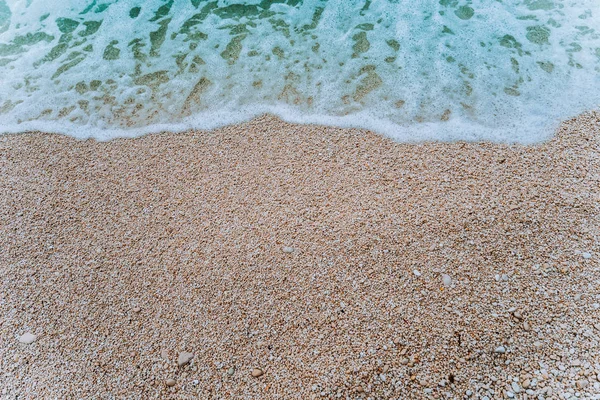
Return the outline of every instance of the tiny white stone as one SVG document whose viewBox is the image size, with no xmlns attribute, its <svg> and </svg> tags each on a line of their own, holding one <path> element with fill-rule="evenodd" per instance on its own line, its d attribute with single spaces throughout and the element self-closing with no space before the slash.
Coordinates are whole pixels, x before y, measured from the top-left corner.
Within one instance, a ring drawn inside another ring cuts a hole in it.
<svg viewBox="0 0 600 400">
<path fill-rule="evenodd" d="M 495 349 L 496 354 L 497 353 L 502 354 L 506 352 L 506 350 L 504 346 L 500 346 Z"/>
<path fill-rule="evenodd" d="M 516 397 L 515 396 L 514 393 L 513 393 L 509 391 L 506 392 L 507 397 L 512 398 Z"/>
<path fill-rule="evenodd" d="M 502 280 L 504 281 L 508 281 L 509 279 L 508 275 L 504 274 L 502 276 Z"/>
<path fill-rule="evenodd" d="M 291 247 L 285 246 L 287 247 L 283 247 L 283 249 L 282 249 L 284 253 L 290 253 L 294 252 L 294 248 L 292 247 Z"/>
<path fill-rule="evenodd" d="M 19 343 L 30 344 L 36 341 L 37 337 L 37 336 L 28 332 L 19 337 Z"/>
<path fill-rule="evenodd" d="M 511 387 L 514 393 L 518 393 L 517 394 L 521 392 L 521 388 L 520 387 L 516 382 L 512 382 L 511 385 Z"/>
<path fill-rule="evenodd" d="M 585 253 L 582 253 L 583 258 L 586 259 L 590 259 L 592 257 L 591 253 L 587 252 L 583 252 Z"/>
<path fill-rule="evenodd" d="M 421 273 L 417 270 L 413 270 L 413 273 L 417 276 L 419 276 L 417 277 L 421 276 Z"/>
<path fill-rule="evenodd" d="M 445 274 L 442 274 L 442 277 L 443 283 L 446 287 L 450 287 L 452 283 L 452 279 L 449 275 Z"/>
</svg>

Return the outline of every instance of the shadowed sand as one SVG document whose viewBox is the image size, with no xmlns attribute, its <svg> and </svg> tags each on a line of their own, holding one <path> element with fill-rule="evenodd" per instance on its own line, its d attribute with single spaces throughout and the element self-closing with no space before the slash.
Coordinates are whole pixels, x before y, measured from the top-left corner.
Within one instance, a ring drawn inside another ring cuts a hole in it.
<svg viewBox="0 0 600 400">
<path fill-rule="evenodd" d="M 517 378 L 521 396 L 527 388 L 550 399 L 570 389 L 589 395 L 598 391 L 600 320 L 600 245 L 600 114 L 590 112 L 563 124 L 552 141 L 535 146 L 464 143 L 399 144 L 367 131 L 289 124 L 268 116 L 215 131 L 157 135 L 100 143 L 41 133 L 0 136 L 0 387 L 2 398 L 250 398 L 387 398 L 463 397 L 468 390 L 492 397 L 518 391 L 510 382 Z M 177 366 L 180 351 L 194 354 L 189 365 Z M 26 331 L 38 336 L 32 344 L 18 343 Z"/>
</svg>

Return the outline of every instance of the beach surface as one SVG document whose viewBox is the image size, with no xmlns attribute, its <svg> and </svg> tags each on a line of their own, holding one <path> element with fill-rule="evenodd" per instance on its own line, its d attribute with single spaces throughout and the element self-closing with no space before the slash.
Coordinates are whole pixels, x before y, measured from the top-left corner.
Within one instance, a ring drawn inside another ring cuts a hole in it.
<svg viewBox="0 0 600 400">
<path fill-rule="evenodd" d="M 579 394 L 580 398 L 599 398 L 600 381 L 600 114 L 591 112 L 563 123 L 551 141 L 533 146 L 480 143 L 437 143 L 399 144 L 368 131 L 288 124 L 270 116 L 209 132 L 167 133 L 107 142 L 81 141 L 58 135 L 36 133 L 0 136 L 0 398 L 5 399 L 80 398 L 125 399 L 334 399 L 507 398 L 557 398 Z"/>
</svg>

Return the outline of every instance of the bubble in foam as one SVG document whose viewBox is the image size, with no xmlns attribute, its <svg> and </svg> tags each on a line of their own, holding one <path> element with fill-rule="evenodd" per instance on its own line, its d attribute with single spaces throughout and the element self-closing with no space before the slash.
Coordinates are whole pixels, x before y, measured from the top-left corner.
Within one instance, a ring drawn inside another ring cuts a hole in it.
<svg viewBox="0 0 600 400">
<path fill-rule="evenodd" d="M 495 3 L 484 0 L 381 0 L 259 0 L 119 1 L 75 0 L 59 3 L 34 0 L 7 3 L 0 0 L 0 132 L 42 130 L 103 139 L 168 130 L 211 128 L 248 119 L 262 113 L 274 113 L 290 121 L 372 129 L 402 141 L 429 140 L 484 140 L 531 143 L 547 139 L 560 120 L 600 105 L 600 15 L 595 0 L 515 0 Z"/>
</svg>

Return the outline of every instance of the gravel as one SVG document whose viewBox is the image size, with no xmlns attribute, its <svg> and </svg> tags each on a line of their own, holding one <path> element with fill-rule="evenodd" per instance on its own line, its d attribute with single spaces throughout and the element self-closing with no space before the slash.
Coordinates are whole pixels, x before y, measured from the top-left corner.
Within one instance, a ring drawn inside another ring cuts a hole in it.
<svg viewBox="0 0 600 400">
<path fill-rule="evenodd" d="M 0 136 L 0 399 L 95 398 L 169 399 L 402 399 L 443 398 L 502 399 L 509 390 L 517 399 L 558 399 L 562 393 L 588 400 L 600 396 L 600 331 L 594 327 L 600 319 L 600 266 L 598 262 L 600 229 L 600 116 L 592 112 L 563 123 L 556 138 L 535 146 L 464 143 L 397 144 L 366 131 L 293 125 L 268 117 L 214 131 L 156 135 L 101 143 L 39 133 Z M 25 331 L 38 335 L 34 345 L 23 345 L 17 340 Z M 178 356 L 184 352 L 193 353 L 193 361 L 179 367 Z M 452 277 L 451 290 L 442 284 L 441 273 Z M 524 390 L 515 394 L 513 381 Z M 255 367 L 264 375 L 253 377 Z M 595 256 L 584 258 L 581 249 Z M 511 351 L 493 352 L 499 346 Z"/>
</svg>

